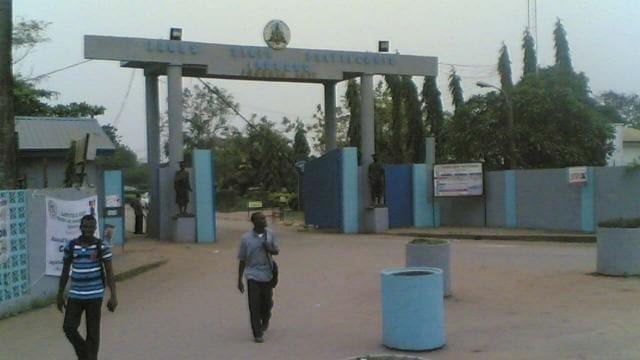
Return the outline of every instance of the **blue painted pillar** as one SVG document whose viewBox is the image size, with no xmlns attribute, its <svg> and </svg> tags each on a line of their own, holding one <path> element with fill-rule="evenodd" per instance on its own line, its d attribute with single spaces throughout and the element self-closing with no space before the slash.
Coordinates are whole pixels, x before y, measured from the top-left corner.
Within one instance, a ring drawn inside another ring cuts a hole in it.
<svg viewBox="0 0 640 360">
<path fill-rule="evenodd" d="M 432 195 L 429 191 L 429 185 L 432 183 L 430 173 L 432 174 L 432 165 L 428 164 L 414 164 L 412 167 L 412 199 L 413 213 L 413 226 L 418 227 L 434 227 L 434 207 Z"/>
<path fill-rule="evenodd" d="M 342 233 L 357 233 L 359 228 L 358 209 L 358 176 L 357 153 L 356 148 L 343 148 L 340 153 L 339 160 L 339 193 L 341 217 L 340 217 Z"/>
<path fill-rule="evenodd" d="M 504 180 L 505 186 L 504 201 L 505 227 L 515 228 L 517 225 L 516 200 L 516 174 L 514 170 L 505 170 L 504 173 Z"/>
<path fill-rule="evenodd" d="M 125 239 L 125 220 L 124 222 L 125 200 L 123 192 L 122 170 L 109 170 L 103 172 L 104 198 L 99 200 L 99 204 L 102 204 L 100 227 L 100 233 L 102 238 L 105 225 L 108 224 L 112 225 L 114 228 L 111 240 L 111 245 L 120 245 L 124 243 Z"/>
<path fill-rule="evenodd" d="M 593 167 L 587 167 L 587 181 L 582 185 L 581 194 L 581 231 L 595 231 L 594 222 L 594 200 L 595 178 L 594 174 Z"/>
<path fill-rule="evenodd" d="M 215 242 L 216 238 L 215 199 L 215 180 L 214 157 L 210 150 L 195 149 L 192 155 L 194 183 L 194 203 L 196 219 L 196 243 L 206 243 Z"/>
</svg>

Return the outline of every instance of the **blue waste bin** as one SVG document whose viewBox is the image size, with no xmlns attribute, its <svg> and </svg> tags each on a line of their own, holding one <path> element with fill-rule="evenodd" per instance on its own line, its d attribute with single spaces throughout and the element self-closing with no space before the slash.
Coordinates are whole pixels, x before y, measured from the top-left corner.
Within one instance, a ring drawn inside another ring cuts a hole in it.
<svg viewBox="0 0 640 360">
<path fill-rule="evenodd" d="M 443 273 L 441 269 L 429 267 L 405 267 L 403 268 L 389 268 L 381 271 L 382 334 L 382 340 L 384 345 L 392 349 L 419 351 L 436 349 L 445 346 L 444 315 L 443 288 Z"/>
</svg>

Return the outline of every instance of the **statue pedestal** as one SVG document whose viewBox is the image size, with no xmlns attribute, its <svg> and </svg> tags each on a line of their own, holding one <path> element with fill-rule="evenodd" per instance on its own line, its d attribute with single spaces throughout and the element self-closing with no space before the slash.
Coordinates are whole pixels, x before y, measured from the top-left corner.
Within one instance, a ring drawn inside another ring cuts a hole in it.
<svg viewBox="0 0 640 360">
<path fill-rule="evenodd" d="M 366 207 L 364 214 L 364 233 L 380 233 L 385 231 L 389 229 L 388 217 L 388 208 L 384 207 Z"/>
<path fill-rule="evenodd" d="M 174 224 L 173 228 L 172 241 L 176 242 L 185 243 L 195 243 L 196 239 L 196 233 L 195 216 L 186 216 L 182 217 L 178 216 L 173 218 Z"/>
</svg>

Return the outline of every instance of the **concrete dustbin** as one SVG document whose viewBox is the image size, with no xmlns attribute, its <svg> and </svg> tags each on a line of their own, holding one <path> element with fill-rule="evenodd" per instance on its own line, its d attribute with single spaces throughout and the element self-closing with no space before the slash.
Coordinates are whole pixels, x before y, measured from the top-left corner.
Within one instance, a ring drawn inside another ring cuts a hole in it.
<svg viewBox="0 0 640 360">
<path fill-rule="evenodd" d="M 390 348 L 415 351 L 436 349 L 445 346 L 443 287 L 443 273 L 441 269 L 429 267 L 407 267 L 403 268 L 389 268 L 381 271 L 382 334 L 382 341 L 384 345 Z"/>
</svg>

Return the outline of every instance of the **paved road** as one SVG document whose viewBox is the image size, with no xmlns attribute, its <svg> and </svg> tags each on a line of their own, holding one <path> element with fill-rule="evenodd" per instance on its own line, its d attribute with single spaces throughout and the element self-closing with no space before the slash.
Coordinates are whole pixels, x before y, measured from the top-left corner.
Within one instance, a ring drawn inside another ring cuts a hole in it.
<svg viewBox="0 0 640 360">
<path fill-rule="evenodd" d="M 342 359 L 356 355 L 393 352 L 380 344 L 379 269 L 403 265 L 405 237 L 328 234 L 297 231 L 293 228 L 275 226 L 281 242 L 281 282 L 277 289 L 273 321 L 263 344 L 252 343 L 246 297 L 236 290 L 237 263 L 235 259 L 237 241 L 241 232 L 249 225 L 244 219 L 224 216 L 218 220 L 219 242 L 211 245 L 158 244 L 158 250 L 171 260 L 164 266 L 119 284 L 120 306 L 115 314 L 104 312 L 101 359 L 327 359 Z M 595 246 L 591 244 L 570 244 L 467 240 L 453 242 L 452 275 L 452 297 L 445 300 L 447 346 L 439 351 L 414 354 L 432 359 L 640 359 L 640 343 L 637 339 L 640 326 L 640 278 L 624 279 L 590 276 L 595 267 Z M 72 359 L 72 350 L 61 330 L 62 316 L 52 306 L 0 321 L 0 359 Z"/>
</svg>

